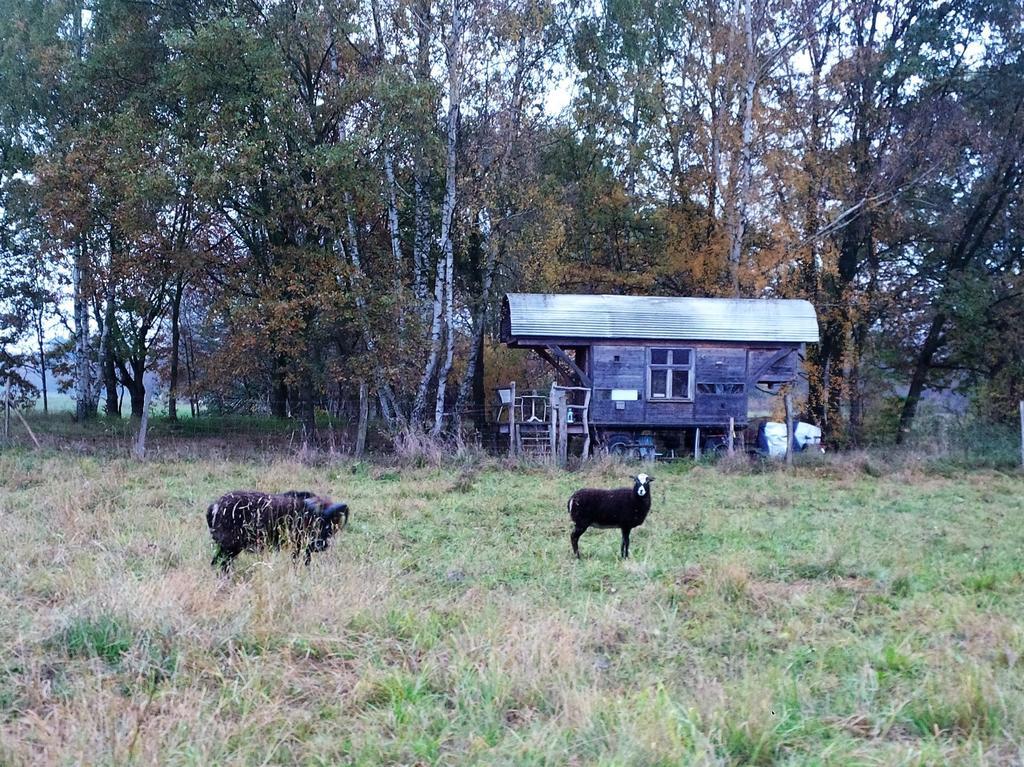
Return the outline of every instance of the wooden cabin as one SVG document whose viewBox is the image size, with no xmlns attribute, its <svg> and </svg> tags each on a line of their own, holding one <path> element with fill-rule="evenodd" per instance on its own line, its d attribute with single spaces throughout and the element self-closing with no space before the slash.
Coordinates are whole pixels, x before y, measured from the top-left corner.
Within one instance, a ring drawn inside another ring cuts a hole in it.
<svg viewBox="0 0 1024 767">
<path fill-rule="evenodd" d="M 803 345 L 818 340 L 818 326 L 814 306 L 803 300 L 540 294 L 510 293 L 504 298 L 500 340 L 511 347 L 532 349 L 548 361 L 566 385 L 588 389 L 588 422 L 605 445 L 611 435 L 629 436 L 685 430 L 722 430 L 732 421 L 738 429 L 747 426 L 749 394 L 754 387 L 773 388 L 796 379 Z"/>
</svg>

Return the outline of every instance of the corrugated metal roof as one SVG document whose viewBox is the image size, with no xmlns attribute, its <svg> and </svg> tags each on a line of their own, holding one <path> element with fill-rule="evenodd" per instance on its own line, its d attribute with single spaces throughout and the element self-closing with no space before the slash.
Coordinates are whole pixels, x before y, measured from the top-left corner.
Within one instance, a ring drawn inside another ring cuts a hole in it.
<svg viewBox="0 0 1024 767">
<path fill-rule="evenodd" d="M 805 300 L 775 299 L 738 299 L 604 295 L 540 294 L 511 293 L 506 295 L 512 339 L 537 337 L 596 338 L 792 342 L 817 342 L 819 338 L 815 308 Z"/>
</svg>

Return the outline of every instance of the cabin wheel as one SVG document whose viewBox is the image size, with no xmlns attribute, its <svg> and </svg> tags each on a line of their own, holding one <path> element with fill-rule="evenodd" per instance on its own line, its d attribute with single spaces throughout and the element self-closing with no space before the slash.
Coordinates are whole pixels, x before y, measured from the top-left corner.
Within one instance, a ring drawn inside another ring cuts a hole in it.
<svg viewBox="0 0 1024 767">
<path fill-rule="evenodd" d="M 614 434 L 609 437 L 607 441 L 607 449 L 609 454 L 620 457 L 627 460 L 639 460 L 641 457 L 640 451 L 631 436 L 622 434 Z"/>
<path fill-rule="evenodd" d="M 718 456 L 726 455 L 728 452 L 728 447 L 727 438 L 722 436 L 714 436 L 706 439 L 702 448 L 704 453 L 713 453 Z"/>
</svg>

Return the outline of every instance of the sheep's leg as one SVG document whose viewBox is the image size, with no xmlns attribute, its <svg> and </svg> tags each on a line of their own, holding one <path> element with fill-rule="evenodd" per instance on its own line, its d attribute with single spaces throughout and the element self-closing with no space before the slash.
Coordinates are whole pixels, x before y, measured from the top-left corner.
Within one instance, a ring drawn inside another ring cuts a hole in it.
<svg viewBox="0 0 1024 767">
<path fill-rule="evenodd" d="M 631 528 L 627 527 L 622 527 L 622 541 L 620 554 L 622 559 L 629 558 L 629 549 Z"/>
<path fill-rule="evenodd" d="M 571 534 L 571 543 L 574 555 L 578 560 L 580 557 L 578 543 L 579 539 L 586 530 L 589 525 L 582 525 L 577 522 Z"/>
<path fill-rule="evenodd" d="M 211 566 L 215 567 L 219 565 L 222 572 L 227 572 L 234 558 L 238 555 L 240 551 L 219 546 L 211 562 Z"/>
</svg>

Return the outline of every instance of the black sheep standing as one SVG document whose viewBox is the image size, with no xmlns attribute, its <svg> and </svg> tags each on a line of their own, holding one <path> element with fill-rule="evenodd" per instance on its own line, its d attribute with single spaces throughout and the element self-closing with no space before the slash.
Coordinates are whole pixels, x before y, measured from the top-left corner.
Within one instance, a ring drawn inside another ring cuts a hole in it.
<svg viewBox="0 0 1024 767">
<path fill-rule="evenodd" d="M 621 558 L 629 558 L 630 531 L 644 522 L 651 506 L 650 484 L 654 478 L 642 473 L 634 477 L 633 487 L 609 490 L 587 488 L 576 491 L 568 501 L 568 512 L 574 524 L 571 539 L 573 553 L 579 558 L 578 540 L 589 527 L 603 529 L 618 528 L 622 531 Z"/>
<path fill-rule="evenodd" d="M 226 571 L 235 557 L 243 550 L 256 550 L 266 547 L 278 548 L 287 544 L 293 545 L 296 560 L 305 550 L 305 564 L 310 564 L 311 553 L 326 550 L 330 537 L 348 522 L 349 510 L 345 503 L 332 503 L 329 499 L 307 491 L 291 491 L 279 494 L 269 494 L 252 491 L 233 491 L 223 496 L 208 507 L 206 515 L 207 523 L 217 550 L 211 564 Z"/>
</svg>

